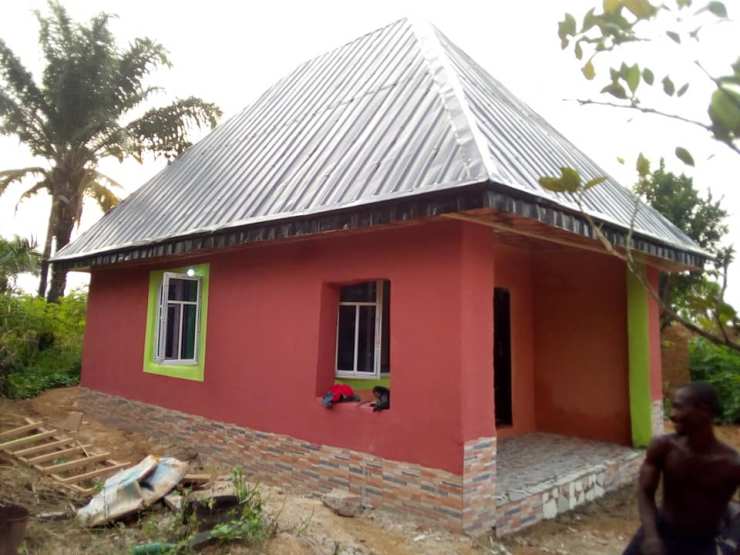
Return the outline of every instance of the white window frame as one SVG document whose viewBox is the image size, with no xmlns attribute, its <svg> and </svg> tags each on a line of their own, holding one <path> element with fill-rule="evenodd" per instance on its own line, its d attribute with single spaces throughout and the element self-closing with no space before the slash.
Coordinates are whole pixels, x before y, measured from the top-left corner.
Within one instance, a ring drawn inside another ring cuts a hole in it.
<svg viewBox="0 0 740 555">
<path fill-rule="evenodd" d="M 382 337 L 383 309 L 384 280 L 376 280 L 376 298 L 374 302 L 366 301 L 340 301 L 337 310 L 335 369 L 336 377 L 359 379 L 377 379 L 386 374 L 381 374 Z M 374 360 L 374 369 L 372 373 L 358 371 L 359 324 L 360 306 L 375 306 L 375 339 L 373 352 Z M 354 347 L 354 353 L 353 370 L 339 370 L 339 315 L 342 306 L 355 306 Z"/>
<path fill-rule="evenodd" d="M 197 364 L 200 327 L 201 279 L 197 276 L 190 276 L 184 273 L 165 272 L 160 286 L 156 332 L 155 337 L 154 360 L 160 364 Z M 177 346 L 178 358 L 165 358 L 167 321 L 168 312 L 167 308 L 168 304 L 191 305 L 196 306 L 193 359 L 181 359 L 182 339 L 184 310 L 181 305 L 179 326 L 180 334 Z M 174 301 L 168 299 L 169 284 L 171 279 L 187 280 L 196 282 L 196 301 Z"/>
</svg>

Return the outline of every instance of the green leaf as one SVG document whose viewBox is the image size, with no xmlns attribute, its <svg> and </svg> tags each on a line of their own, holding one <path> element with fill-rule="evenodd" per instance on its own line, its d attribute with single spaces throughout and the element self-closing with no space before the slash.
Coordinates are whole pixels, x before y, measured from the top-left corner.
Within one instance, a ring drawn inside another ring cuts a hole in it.
<svg viewBox="0 0 740 555">
<path fill-rule="evenodd" d="M 649 18 L 656 14 L 656 8 L 647 0 L 623 0 L 624 6 L 636 17 L 640 19 Z"/>
<path fill-rule="evenodd" d="M 581 33 L 585 33 L 597 24 L 597 19 L 594 15 L 595 9 L 591 8 L 584 16 L 582 26 Z"/>
<path fill-rule="evenodd" d="M 621 9 L 622 5 L 622 0 L 603 0 L 603 9 L 606 14 L 611 14 L 617 12 Z"/>
<path fill-rule="evenodd" d="M 595 76 L 595 70 L 593 65 L 591 61 L 590 60 L 582 67 L 582 72 L 586 79 L 591 80 L 593 80 Z"/>
<path fill-rule="evenodd" d="M 720 127 L 724 131 L 740 134 L 740 93 L 726 88 L 715 90 L 712 96 L 709 111 L 710 118 L 715 125 Z"/>
<path fill-rule="evenodd" d="M 574 51 L 575 55 L 578 60 L 582 60 L 583 52 L 580 41 L 576 43 Z"/>
<path fill-rule="evenodd" d="M 551 177 L 543 177 L 538 180 L 539 184 L 544 188 L 552 192 L 561 193 L 569 192 L 574 193 L 579 189 L 581 182 L 580 176 L 575 169 L 567 167 L 560 167 L 561 175 L 559 178 Z"/>
<path fill-rule="evenodd" d="M 564 17 L 563 21 L 559 22 L 558 27 L 558 35 L 561 40 L 561 45 L 564 49 L 568 44 L 568 37 L 575 35 L 576 31 L 576 22 L 574 17 L 570 14 L 566 13 Z"/>
<path fill-rule="evenodd" d="M 675 149 L 675 153 L 678 158 L 687 165 L 694 166 L 694 160 L 690 153 L 686 149 L 682 147 L 678 147 Z"/>
<path fill-rule="evenodd" d="M 684 95 L 687 91 L 689 87 L 689 83 L 685 83 L 677 92 L 677 96 L 680 97 Z"/>
<path fill-rule="evenodd" d="M 569 191 L 574 192 L 579 188 L 581 183 L 581 179 L 578 171 L 572 168 L 568 167 L 561 167 L 562 177 L 561 181 L 562 181 L 564 185 Z"/>
<path fill-rule="evenodd" d="M 708 3 L 706 7 L 709 11 L 718 17 L 723 18 L 727 18 L 728 14 L 727 10 L 723 2 L 715 0 Z"/>
<path fill-rule="evenodd" d="M 607 93 L 617 98 L 622 99 L 627 99 L 627 95 L 625 90 L 623 86 L 618 83 L 612 83 L 608 85 L 601 90 L 602 93 Z"/>
<path fill-rule="evenodd" d="M 619 164 L 624 165 L 625 163 L 625 159 L 622 157 L 617 157 L 617 160 Z"/>
<path fill-rule="evenodd" d="M 662 81 L 664 92 L 668 95 L 672 97 L 675 91 L 675 87 L 671 79 L 667 76 L 666 75 Z"/>
<path fill-rule="evenodd" d="M 602 183 L 606 181 L 607 177 L 602 176 L 591 179 L 584 184 L 584 189 L 590 189 L 590 188 Z"/>
<path fill-rule="evenodd" d="M 642 177 L 647 176 L 650 172 L 650 162 L 641 152 L 638 156 L 636 163 L 636 167 L 638 174 Z"/>
<path fill-rule="evenodd" d="M 681 39 L 679 34 L 675 32 L 671 31 L 666 31 L 666 35 L 679 45 L 681 43 Z"/>
<path fill-rule="evenodd" d="M 677 6 L 680 8 L 690 7 L 692 0 L 677 0 Z"/>
<path fill-rule="evenodd" d="M 643 68 L 642 73 L 642 77 L 645 82 L 649 85 L 652 85 L 654 81 L 654 75 L 652 71 L 648 68 Z"/>
<path fill-rule="evenodd" d="M 640 70 L 638 65 L 634 64 L 626 69 L 625 75 L 625 79 L 633 95 L 636 91 L 639 85 L 640 79 Z"/>
</svg>

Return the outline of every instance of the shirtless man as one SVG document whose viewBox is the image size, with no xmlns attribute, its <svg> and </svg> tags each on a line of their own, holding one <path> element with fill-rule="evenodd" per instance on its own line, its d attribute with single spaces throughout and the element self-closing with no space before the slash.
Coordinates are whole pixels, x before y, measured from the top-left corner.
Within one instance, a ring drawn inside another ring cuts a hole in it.
<svg viewBox="0 0 740 555">
<path fill-rule="evenodd" d="M 687 554 L 696 555 L 729 553 L 733 551 L 719 551 L 715 541 L 721 522 L 727 511 L 729 502 L 740 484 L 740 457 L 734 449 L 716 439 L 713 429 L 713 419 L 718 413 L 719 405 L 716 391 L 707 383 L 693 383 L 676 390 L 673 399 L 671 419 L 675 425 L 675 433 L 654 438 L 648 448 L 639 478 L 638 505 L 642 527 L 624 552 L 624 555 L 672 555 Z M 663 483 L 663 502 L 660 510 L 656 509 L 655 494 L 662 476 Z"/>
</svg>

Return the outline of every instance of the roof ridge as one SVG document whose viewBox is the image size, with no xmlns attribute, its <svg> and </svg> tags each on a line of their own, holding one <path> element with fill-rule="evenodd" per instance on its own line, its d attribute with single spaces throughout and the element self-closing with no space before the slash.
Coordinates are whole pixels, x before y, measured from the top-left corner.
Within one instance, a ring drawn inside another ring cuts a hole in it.
<svg viewBox="0 0 740 555">
<path fill-rule="evenodd" d="M 405 18 L 418 42 L 419 49 L 424 59 L 431 77 L 438 88 L 438 96 L 449 118 L 449 122 L 457 141 L 463 152 L 463 158 L 471 176 L 478 174 L 474 169 L 476 165 L 481 165 L 486 176 L 491 179 L 499 173 L 489 155 L 485 140 L 465 96 L 463 86 L 452 63 L 439 39 L 439 31 L 433 24 L 420 18 L 409 17 Z M 477 155 L 478 160 L 473 160 L 471 154 Z"/>
</svg>

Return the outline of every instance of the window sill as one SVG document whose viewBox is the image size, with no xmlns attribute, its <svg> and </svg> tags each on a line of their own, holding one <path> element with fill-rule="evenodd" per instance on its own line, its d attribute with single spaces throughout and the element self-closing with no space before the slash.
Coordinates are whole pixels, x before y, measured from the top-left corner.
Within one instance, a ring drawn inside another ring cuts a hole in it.
<svg viewBox="0 0 740 555">
<path fill-rule="evenodd" d="M 146 373 L 200 382 L 204 382 L 204 373 L 203 365 L 198 363 L 160 363 L 150 362 L 144 365 L 143 371 Z"/>
<path fill-rule="evenodd" d="M 358 401 L 348 401 L 336 403 L 330 408 L 324 408 L 321 402 L 323 398 L 317 397 L 317 402 L 323 409 L 328 411 L 351 412 L 366 412 L 373 413 L 373 407 L 370 402 L 362 400 Z M 386 412 L 391 409 L 387 409 L 383 411 L 377 411 L 378 413 L 382 412 Z"/>
</svg>

